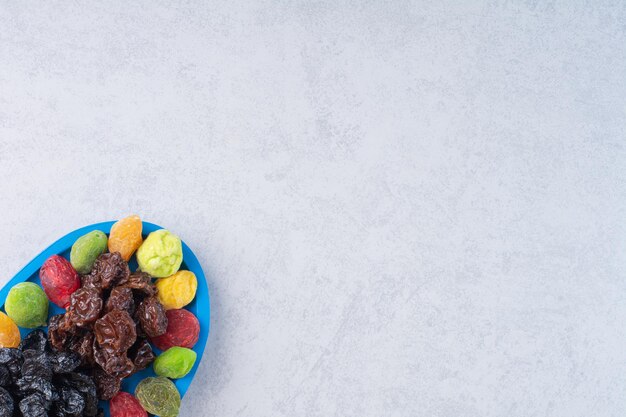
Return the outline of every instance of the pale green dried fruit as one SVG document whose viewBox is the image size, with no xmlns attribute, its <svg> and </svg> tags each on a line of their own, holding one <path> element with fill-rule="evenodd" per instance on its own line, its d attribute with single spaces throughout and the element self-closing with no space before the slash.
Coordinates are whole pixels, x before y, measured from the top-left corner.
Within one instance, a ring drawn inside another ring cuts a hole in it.
<svg viewBox="0 0 626 417">
<path fill-rule="evenodd" d="M 164 376 L 173 379 L 182 378 L 188 374 L 194 366 L 197 356 L 193 350 L 182 347 L 172 347 L 158 356 L 153 365 L 155 373 L 160 376 Z"/>
<path fill-rule="evenodd" d="M 182 249 L 182 243 L 179 237 L 166 230 L 162 229 L 154 232 L 150 233 L 136 252 L 137 261 L 141 270 L 157 278 L 167 277 L 177 272 L 183 260 Z"/>
<path fill-rule="evenodd" d="M 34 328 L 46 325 L 48 313 L 48 299 L 40 286 L 31 282 L 23 282 L 14 286 L 9 292 L 4 306 L 7 314 L 18 326 L 25 328 Z"/>
<path fill-rule="evenodd" d="M 143 380 L 138 384 L 134 394 L 145 410 L 152 414 L 162 417 L 174 417 L 178 416 L 181 400 L 180 395 L 173 382 L 164 377 L 151 377 Z"/>
<path fill-rule="evenodd" d="M 99 230 L 95 230 L 77 239 L 71 249 L 70 257 L 70 261 L 75 270 L 81 275 L 85 275 L 91 272 L 93 266 L 97 258 L 106 251 L 108 239 L 105 233 Z"/>
</svg>

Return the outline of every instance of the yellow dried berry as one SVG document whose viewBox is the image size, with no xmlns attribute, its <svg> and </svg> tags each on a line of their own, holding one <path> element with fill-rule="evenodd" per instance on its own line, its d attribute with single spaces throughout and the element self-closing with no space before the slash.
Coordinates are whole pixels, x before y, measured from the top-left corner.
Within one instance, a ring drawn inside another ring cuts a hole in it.
<svg viewBox="0 0 626 417">
<path fill-rule="evenodd" d="M 17 348 L 20 344 L 21 340 L 20 333 L 18 327 L 13 320 L 4 313 L 0 312 L 0 348 Z"/>
<path fill-rule="evenodd" d="M 109 253 L 119 252 L 124 260 L 128 261 L 135 252 L 142 244 L 142 222 L 139 216 L 135 215 L 131 215 L 131 216 L 121 219 L 112 226 L 108 242 Z"/>
<path fill-rule="evenodd" d="M 195 297 L 197 289 L 197 280 L 194 273 L 186 270 L 182 270 L 169 277 L 156 280 L 156 286 L 158 290 L 158 296 L 159 300 L 166 310 L 175 309 L 180 309 L 189 304 Z"/>
</svg>

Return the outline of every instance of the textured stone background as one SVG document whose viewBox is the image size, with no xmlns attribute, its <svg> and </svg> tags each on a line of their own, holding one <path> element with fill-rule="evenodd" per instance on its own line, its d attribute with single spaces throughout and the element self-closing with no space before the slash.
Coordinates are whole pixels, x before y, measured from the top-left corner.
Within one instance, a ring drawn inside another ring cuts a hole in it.
<svg viewBox="0 0 626 417">
<path fill-rule="evenodd" d="M 136 212 L 179 233 L 198 254 L 208 274 L 213 304 L 211 336 L 196 382 L 185 399 L 181 416 L 623 416 L 626 406 L 626 6 L 620 1 L 299 2 L 293 1 L 199 1 L 15 2 L 0 2 L 0 283 L 4 283 L 41 249 L 75 227 Z"/>
</svg>

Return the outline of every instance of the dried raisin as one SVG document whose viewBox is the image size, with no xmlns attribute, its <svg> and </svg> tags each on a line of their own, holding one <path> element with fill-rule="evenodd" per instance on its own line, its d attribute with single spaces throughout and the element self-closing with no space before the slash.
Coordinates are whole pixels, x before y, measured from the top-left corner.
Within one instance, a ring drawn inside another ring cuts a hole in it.
<svg viewBox="0 0 626 417">
<path fill-rule="evenodd" d="M 141 324 L 141 327 L 148 337 L 154 337 L 159 336 L 165 333 L 167 329 L 167 318 L 165 309 L 156 297 L 149 297 L 142 301 L 137 310 L 137 315 Z"/>
</svg>

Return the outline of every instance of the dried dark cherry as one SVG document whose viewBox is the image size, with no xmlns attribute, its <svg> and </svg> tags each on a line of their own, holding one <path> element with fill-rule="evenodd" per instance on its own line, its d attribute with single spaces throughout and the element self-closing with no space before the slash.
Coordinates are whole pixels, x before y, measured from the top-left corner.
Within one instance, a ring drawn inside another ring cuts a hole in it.
<svg viewBox="0 0 626 417">
<path fill-rule="evenodd" d="M 69 308 L 67 313 L 71 323 L 83 327 L 87 327 L 96 321 L 100 315 L 103 307 L 103 301 L 97 290 L 89 288 L 81 288 L 72 294 Z"/>
<path fill-rule="evenodd" d="M 146 335 L 150 337 L 156 337 L 165 333 L 167 329 L 167 323 L 168 323 L 165 309 L 156 297 L 150 297 L 143 300 L 140 304 L 137 310 L 137 316 L 141 324 L 141 326 Z"/>
<path fill-rule="evenodd" d="M 116 309 L 126 311 L 130 315 L 134 314 L 135 306 L 134 299 L 132 289 L 130 288 L 118 286 L 112 289 L 108 299 L 106 303 L 105 311 L 109 312 Z"/>
<path fill-rule="evenodd" d="M 94 326 L 94 331 L 97 343 L 101 348 L 120 353 L 127 351 L 135 342 L 137 338 L 135 324 L 131 316 L 126 311 L 120 310 L 113 310 L 97 320 Z"/>
<path fill-rule="evenodd" d="M 130 271 L 127 263 L 117 251 L 112 253 L 106 253 L 98 257 L 90 274 L 92 278 L 88 278 L 87 281 L 97 285 L 99 284 L 102 289 L 107 289 L 117 285 L 125 284 L 128 280 L 130 273 Z"/>
<path fill-rule="evenodd" d="M 135 367 L 135 372 L 140 371 L 146 368 L 154 361 L 155 357 L 151 346 L 147 340 L 143 339 L 138 340 L 128 353 L 133 362 Z"/>
</svg>

